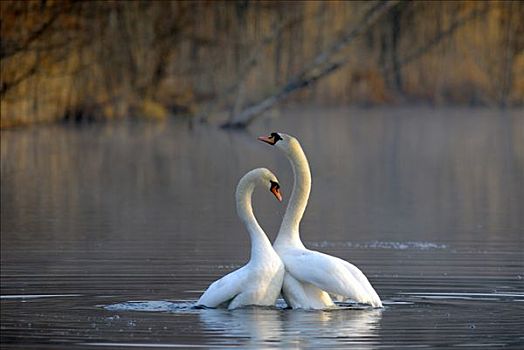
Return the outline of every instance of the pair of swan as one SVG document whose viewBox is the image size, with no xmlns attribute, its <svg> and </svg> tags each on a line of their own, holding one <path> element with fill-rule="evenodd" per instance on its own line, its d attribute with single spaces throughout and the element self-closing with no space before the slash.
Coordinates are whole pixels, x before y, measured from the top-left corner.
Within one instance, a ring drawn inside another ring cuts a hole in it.
<svg viewBox="0 0 524 350">
<path fill-rule="evenodd" d="M 215 307 L 226 304 L 229 309 L 250 305 L 270 306 L 274 304 L 280 292 L 288 305 L 294 309 L 326 309 L 334 306 L 333 298 L 340 300 L 349 299 L 376 307 L 382 307 L 382 303 L 378 295 L 366 277 L 358 268 L 346 261 L 336 257 L 307 249 L 300 240 L 299 225 L 306 208 L 311 188 L 311 175 L 307 159 L 297 139 L 284 133 L 273 133 L 269 136 L 259 137 L 258 139 L 275 147 L 286 155 L 292 166 L 294 177 L 294 185 L 290 200 L 273 247 L 254 217 L 251 204 L 251 195 L 256 185 L 269 187 L 270 191 L 281 201 L 278 180 L 269 170 L 261 168 L 250 171 L 239 182 L 236 193 L 238 215 L 246 226 L 251 238 L 251 257 L 248 264 L 212 283 L 198 301 L 197 305 Z"/>
</svg>

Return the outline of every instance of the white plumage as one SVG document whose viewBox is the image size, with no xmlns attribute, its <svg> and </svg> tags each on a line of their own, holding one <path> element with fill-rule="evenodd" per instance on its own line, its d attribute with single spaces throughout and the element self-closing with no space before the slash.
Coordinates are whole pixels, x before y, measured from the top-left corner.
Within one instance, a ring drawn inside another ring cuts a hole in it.
<svg viewBox="0 0 524 350">
<path fill-rule="evenodd" d="M 230 309 L 251 305 L 269 306 L 274 305 L 282 287 L 284 274 L 284 265 L 272 246 L 269 240 L 254 216 L 251 201 L 252 194 L 256 186 L 265 187 L 275 194 L 276 198 L 281 200 L 277 179 L 269 170 L 261 168 L 248 172 L 239 182 L 236 193 L 237 214 L 246 227 L 251 239 L 251 254 L 249 262 L 241 268 L 232 272 L 211 284 L 198 301 L 197 305 L 212 307 L 226 306 Z"/>
<path fill-rule="evenodd" d="M 311 188 L 311 175 L 307 159 L 298 140 L 289 135 L 281 133 L 274 133 L 267 137 L 259 137 L 260 140 L 275 146 L 287 156 L 292 166 L 294 177 L 294 186 L 286 212 L 274 245 L 276 251 L 284 263 L 286 271 L 283 284 L 282 295 L 291 308 L 316 309 L 330 308 L 334 305 L 332 300 L 328 293 L 336 297 L 344 299 L 351 299 L 357 302 L 369 304 L 375 307 L 382 307 L 382 303 L 378 295 L 366 277 L 357 267 L 342 259 L 315 251 L 307 249 L 300 240 L 299 226 L 306 207 Z"/>
</svg>

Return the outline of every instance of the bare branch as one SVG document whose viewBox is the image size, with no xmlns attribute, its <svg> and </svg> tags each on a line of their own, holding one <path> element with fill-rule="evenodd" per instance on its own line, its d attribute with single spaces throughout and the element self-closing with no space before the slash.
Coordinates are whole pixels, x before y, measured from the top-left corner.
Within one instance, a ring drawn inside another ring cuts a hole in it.
<svg viewBox="0 0 524 350">
<path fill-rule="evenodd" d="M 20 75 L 16 78 L 9 82 L 2 82 L 1 86 L 0 87 L 0 96 L 4 96 L 9 90 L 15 87 L 25 80 L 34 75 L 38 70 L 38 61 L 35 61 L 31 67 L 22 74 Z"/>
<path fill-rule="evenodd" d="M 11 48 L 7 48 L 5 44 L 2 45 L 0 52 L 0 59 L 4 59 L 12 56 L 20 52 L 25 51 L 29 48 L 30 45 L 38 39 L 49 30 L 49 29 L 64 12 L 64 8 L 59 8 L 52 12 L 50 17 L 35 30 L 29 36 L 22 44 L 15 46 Z"/>
<path fill-rule="evenodd" d="M 261 40 L 254 48 L 251 52 L 247 60 L 243 63 L 238 76 L 235 81 L 224 89 L 213 101 L 206 109 L 206 111 L 199 116 L 199 121 L 205 121 L 210 113 L 218 106 L 222 104 L 227 98 L 233 94 L 238 94 L 249 74 L 258 63 L 265 47 L 273 42 L 285 30 L 290 28 L 304 20 L 303 15 L 297 15 L 284 22 L 280 23 L 272 32 Z M 239 96 L 236 100 L 237 107 L 239 101 L 243 100 L 244 96 Z M 230 119 L 231 121 L 235 114 L 233 114 Z"/>
<path fill-rule="evenodd" d="M 473 10 L 468 14 L 461 18 L 453 22 L 447 29 L 443 31 L 438 33 L 435 37 L 430 40 L 423 46 L 417 49 L 400 60 L 399 65 L 404 66 L 412 62 L 428 52 L 437 45 L 443 40 L 451 36 L 460 28 L 469 22 L 470 20 L 486 15 L 489 10 L 489 4 L 485 4 L 482 8 Z M 393 67 L 387 66 L 386 69 L 387 71 Z"/>
<path fill-rule="evenodd" d="M 330 62 L 334 55 L 338 53 L 349 45 L 356 38 L 361 34 L 365 32 L 385 14 L 399 2 L 397 1 L 381 1 L 368 10 L 360 22 L 344 36 L 336 42 L 327 50 L 321 53 L 297 75 L 289 81 L 275 93 L 254 104 L 235 116 L 233 120 L 223 125 L 226 128 L 244 128 L 254 121 L 257 116 L 269 109 L 293 92 L 301 89 L 328 75 L 339 68 L 349 60 L 348 58 L 334 62 Z"/>
</svg>

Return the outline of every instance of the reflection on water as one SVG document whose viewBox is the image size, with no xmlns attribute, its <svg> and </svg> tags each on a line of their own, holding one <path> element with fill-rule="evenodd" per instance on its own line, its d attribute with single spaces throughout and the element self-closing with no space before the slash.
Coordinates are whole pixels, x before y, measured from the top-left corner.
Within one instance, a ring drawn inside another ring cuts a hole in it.
<svg viewBox="0 0 524 350">
<path fill-rule="evenodd" d="M 199 318 L 205 330 L 212 333 L 224 336 L 222 337 L 216 337 L 224 344 L 229 344 L 236 339 L 242 339 L 243 341 L 237 345 L 254 345 L 274 342 L 282 340 L 283 326 L 279 313 L 274 310 L 253 308 L 253 309 L 236 310 L 229 312 L 226 310 L 216 310 L 211 309 L 205 310 L 199 313 Z"/>
<path fill-rule="evenodd" d="M 273 343 L 277 343 L 284 347 L 306 347 L 317 348 L 365 343 L 365 348 L 372 348 L 374 343 L 370 339 L 376 336 L 382 310 L 361 310 L 311 311 L 293 311 L 289 310 L 277 312 L 271 309 L 252 308 L 232 311 L 220 310 L 205 310 L 198 315 L 207 331 L 221 335 L 217 344 L 231 344 L 231 338 L 239 339 L 243 341 L 233 340 L 237 345 L 252 347 L 269 346 Z"/>
<path fill-rule="evenodd" d="M 382 310 L 361 310 L 321 312 L 312 312 L 302 311 L 288 312 L 284 321 L 286 334 L 293 335 L 292 344 L 301 348 L 305 347 L 312 348 L 354 346 L 365 349 L 373 349 L 378 342 L 378 335 Z M 303 319 L 307 319 L 306 323 Z"/>
<path fill-rule="evenodd" d="M 415 109 L 292 110 L 284 118 L 261 120 L 249 133 L 227 132 L 205 125 L 191 128 L 183 121 L 160 124 L 129 123 L 70 127 L 55 126 L 7 131 L 1 133 L 1 289 L 2 345 L 46 343 L 57 349 L 72 344 L 130 344 L 178 346 L 197 345 L 253 347 L 310 347 L 353 345 L 362 348 L 401 346 L 515 345 L 521 341 L 524 264 L 522 254 L 524 247 L 524 118 L 517 112 L 500 113 L 486 110 L 450 110 Z M 279 176 L 285 200 L 283 205 L 260 192 L 255 194 L 254 207 L 261 224 L 273 240 L 292 187 L 292 174 L 287 160 L 268 146 L 256 141 L 256 136 L 275 129 L 299 136 L 310 161 L 313 175 L 313 190 L 302 228 L 303 239 L 310 247 L 345 258 L 362 268 L 385 301 L 385 310 L 339 310 L 335 312 L 308 312 L 270 309 L 167 311 L 110 310 L 103 307 L 129 301 L 196 300 L 211 281 L 244 264 L 248 257 L 249 240 L 234 211 L 234 190 L 238 179 L 248 170 L 265 165 Z"/>
<path fill-rule="evenodd" d="M 366 348 L 372 348 L 374 343 L 372 339 L 377 337 L 380 326 L 380 320 L 383 310 L 366 307 L 342 306 L 326 311 L 312 311 L 283 309 L 285 304 L 281 299 L 275 308 L 267 308 L 249 307 L 233 310 L 219 309 L 195 308 L 196 302 L 182 301 L 175 302 L 165 301 L 139 301 L 119 303 L 105 306 L 106 310 L 114 311 L 121 314 L 125 312 L 168 312 L 176 314 L 197 314 L 204 332 L 215 335 L 213 345 L 234 345 L 253 348 L 268 346 L 277 343 L 284 347 L 308 347 L 317 348 L 321 347 L 364 343 Z"/>
</svg>

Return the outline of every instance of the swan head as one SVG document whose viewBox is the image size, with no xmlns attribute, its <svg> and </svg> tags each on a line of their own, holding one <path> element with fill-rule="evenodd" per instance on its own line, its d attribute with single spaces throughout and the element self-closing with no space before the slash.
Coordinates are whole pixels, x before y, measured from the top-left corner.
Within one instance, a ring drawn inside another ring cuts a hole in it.
<svg viewBox="0 0 524 350">
<path fill-rule="evenodd" d="M 282 202 L 282 196 L 280 190 L 280 186 L 278 182 L 279 181 L 274 181 L 270 180 L 270 192 L 276 197 L 279 202 Z"/>
<path fill-rule="evenodd" d="M 269 144 L 281 150 L 286 154 L 290 155 L 295 148 L 300 148 L 300 146 L 297 139 L 287 134 L 279 132 L 273 132 L 268 136 L 262 136 L 258 137 L 258 140 Z"/>
<path fill-rule="evenodd" d="M 282 195 L 280 191 L 280 187 L 279 182 L 275 175 L 269 170 L 265 168 L 257 168 L 247 173 L 240 181 L 238 187 L 236 191 L 243 192 L 245 188 L 259 186 L 263 188 L 268 188 L 271 193 L 276 197 L 278 201 L 282 202 Z"/>
</svg>

